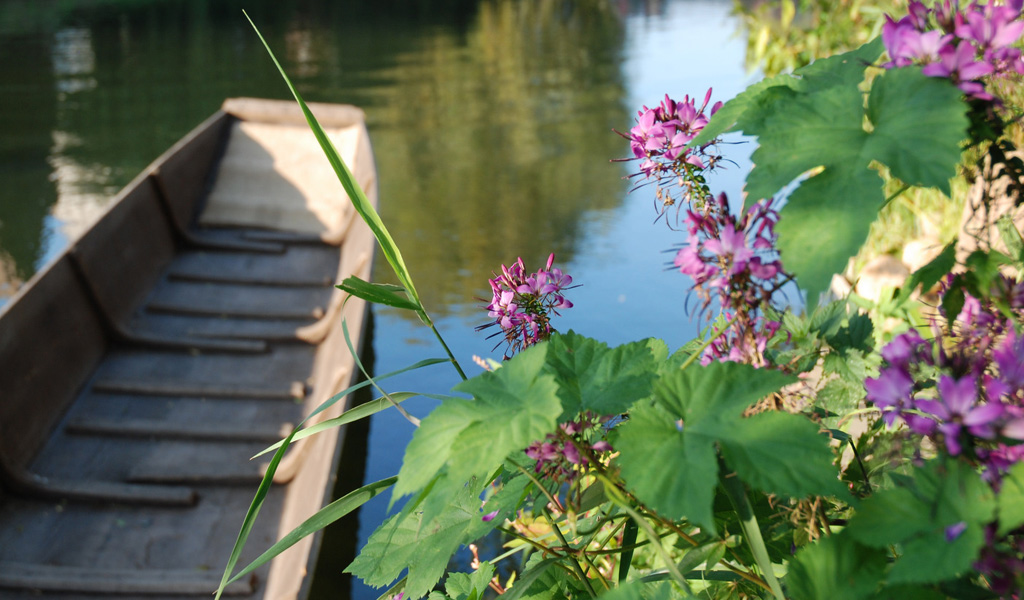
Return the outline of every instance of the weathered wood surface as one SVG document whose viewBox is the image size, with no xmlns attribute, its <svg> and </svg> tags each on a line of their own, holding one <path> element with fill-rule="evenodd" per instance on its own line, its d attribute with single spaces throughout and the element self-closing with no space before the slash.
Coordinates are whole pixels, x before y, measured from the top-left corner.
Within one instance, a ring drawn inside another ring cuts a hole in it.
<svg viewBox="0 0 1024 600">
<path fill-rule="evenodd" d="M 352 273 L 369 280 L 373 237 L 354 214 L 339 183 L 315 190 L 316 219 L 302 220 L 291 198 L 292 227 L 277 218 L 266 195 L 258 199 L 271 220 L 262 222 L 237 203 L 238 223 L 230 223 L 231 211 L 218 213 L 216 227 L 200 225 L 208 194 L 215 188 L 237 200 L 219 178 L 222 165 L 252 173 L 241 156 L 223 156 L 240 121 L 255 120 L 262 142 L 273 141 L 275 128 L 292 144 L 305 124 L 293 103 L 233 100 L 148 168 L 114 201 L 104 217 L 0 311 L 0 583 L 1 598 L 195 598 L 212 594 L 268 458 L 249 460 L 349 383 L 355 370 L 339 325 L 344 317 L 354 340 L 360 340 L 367 307 L 355 298 L 347 303 L 333 284 Z M 328 496 L 344 429 L 305 439 L 287 454 L 273 485 L 239 566 L 243 565 L 322 506 Z M 235 596 L 278 599 L 303 597 L 317 542 L 309 538 L 229 591 Z M 313 111 L 353 145 L 340 149 L 369 197 L 376 200 L 376 174 L 360 110 L 314 104 Z M 337 416 L 345 406 L 344 400 L 318 418 Z M 274 171 L 286 180 L 297 175 Z"/>
</svg>

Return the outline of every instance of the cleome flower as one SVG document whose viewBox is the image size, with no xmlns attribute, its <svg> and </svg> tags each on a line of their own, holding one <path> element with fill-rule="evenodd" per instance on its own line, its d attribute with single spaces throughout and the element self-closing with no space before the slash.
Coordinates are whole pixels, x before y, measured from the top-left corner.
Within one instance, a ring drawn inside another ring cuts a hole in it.
<svg viewBox="0 0 1024 600">
<path fill-rule="evenodd" d="M 521 257 L 510 266 L 501 265 L 501 274 L 489 280 L 492 296 L 489 304 L 485 307 L 493 321 L 475 328 L 480 331 L 497 325 L 501 330 L 489 337 L 501 335 L 507 344 L 505 359 L 509 358 L 516 352 L 548 338 L 554 330 L 550 323 L 551 316 L 559 316 L 558 310 L 570 308 L 574 305 L 563 295 L 565 290 L 572 289 L 572 277 L 553 266 L 554 254 L 550 254 L 544 268 L 528 276 Z"/>
</svg>

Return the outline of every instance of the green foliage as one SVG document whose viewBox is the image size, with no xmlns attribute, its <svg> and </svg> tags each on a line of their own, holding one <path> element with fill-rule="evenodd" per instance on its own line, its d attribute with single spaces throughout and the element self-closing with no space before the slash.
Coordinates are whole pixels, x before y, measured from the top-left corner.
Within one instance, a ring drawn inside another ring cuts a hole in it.
<svg viewBox="0 0 1024 600">
<path fill-rule="evenodd" d="M 858 85 L 865 78 L 865 66 L 878 58 L 882 47 L 878 39 L 855 51 L 815 62 L 789 76 L 778 76 L 754 86 L 725 105 L 693 144 L 698 144 L 730 129 L 758 137 L 759 146 L 752 156 L 755 166 L 747 179 L 746 192 L 754 199 L 774 196 L 796 181 L 800 185 L 790 194 L 778 227 L 780 250 L 785 266 L 797 275 L 812 307 L 835 273 L 842 271 L 849 256 L 858 251 L 884 201 L 880 180 L 870 167 L 875 160 L 889 167 L 893 175 L 910 184 L 949 190 L 949 179 L 954 176 L 968 124 L 960 91 L 947 81 L 922 75 L 919 69 L 907 68 L 887 71 L 875 77 L 866 107 Z"/>
<path fill-rule="evenodd" d="M 731 363 L 713 363 L 705 367 L 695 367 L 665 375 L 654 384 L 654 405 L 637 405 L 631 413 L 630 420 L 622 426 L 617 442 L 623 476 L 640 499 L 671 518 L 686 518 L 712 533 L 716 531 L 712 505 L 719 472 L 715 449 L 719 447 L 729 466 L 737 471 L 743 480 L 766 492 L 796 497 L 812 494 L 838 494 L 844 491 L 837 481 L 826 439 L 818 433 L 817 427 L 802 417 L 783 413 L 762 413 L 745 419 L 743 410 L 795 379 L 779 373 Z M 652 465 L 674 465 L 673 469 L 651 469 Z"/>
<path fill-rule="evenodd" d="M 421 512 L 415 511 L 396 514 L 387 520 L 374 532 L 353 563 L 346 568 L 347 572 L 359 577 L 368 585 L 378 587 L 390 584 L 408 569 L 405 591 L 409 597 L 418 598 L 426 595 L 444 574 L 450 556 L 462 545 L 476 540 L 493 528 L 492 524 L 483 521 L 477 487 L 467 484 L 451 499 L 446 511 L 433 520 L 425 521 Z"/>
<path fill-rule="evenodd" d="M 440 473 L 454 485 L 459 486 L 473 477 L 484 478 L 512 452 L 524 448 L 553 430 L 562 409 L 554 376 L 547 371 L 545 362 L 548 345 L 538 345 L 523 352 L 494 372 L 486 372 L 457 386 L 455 390 L 472 394 L 474 399 L 452 398 L 442 403 L 421 423 L 407 448 L 393 499 L 424 489 Z"/>
<path fill-rule="evenodd" d="M 848 532 L 857 541 L 867 546 L 882 548 L 898 543 L 902 548 L 902 554 L 888 573 L 888 581 L 895 583 L 926 583 L 953 579 L 970 568 L 985 542 L 984 526 L 993 520 L 996 508 L 994 492 L 969 465 L 958 461 L 932 460 L 922 468 L 915 469 L 911 478 L 899 479 L 897 487 L 878 492 L 863 502 L 856 515 L 851 521 Z M 957 535 L 949 540 L 948 529 L 959 524 L 967 526 Z"/>
<path fill-rule="evenodd" d="M 839 533 L 822 539 L 800 550 L 790 565 L 787 582 L 791 598 L 795 600 L 817 600 L 827 598 L 831 600 L 856 600 L 875 597 L 875 590 L 881 582 L 886 564 L 885 556 L 857 542 L 849 534 Z"/>
<path fill-rule="evenodd" d="M 610 349 L 605 343 L 570 332 L 564 335 L 554 335 L 549 344 L 548 363 L 557 375 L 560 396 L 565 414 L 570 417 L 584 411 L 590 411 L 602 415 L 612 415 L 626 411 L 634 402 L 649 395 L 656 367 L 668 355 L 668 348 L 659 340 L 647 340 L 635 342 Z M 660 356 L 662 360 L 656 360 L 655 354 Z"/>
<path fill-rule="evenodd" d="M 614 600 L 666 600 L 698 593 L 707 598 L 761 597 L 815 599 L 986 597 L 972 568 L 992 531 L 1005 538 L 1024 524 L 1024 464 L 1012 468 L 997 487 L 982 479 L 971 457 L 906 443 L 909 435 L 869 417 L 863 434 L 837 428 L 864 410 L 865 380 L 878 376 L 881 342 L 893 332 L 886 320 L 898 316 L 900 331 L 913 325 L 913 290 L 931 288 L 957 266 L 954 245 L 913 275 L 901 291 L 874 303 L 856 297 L 817 307 L 816 298 L 862 244 L 885 201 L 883 179 L 950 192 L 968 125 L 962 94 L 947 80 L 925 77 L 917 67 L 875 71 L 882 48 L 880 40 L 757 83 L 726 104 L 690 146 L 705 144 L 730 130 L 759 138 L 745 191 L 755 199 L 786 196 L 778 231 L 782 260 L 809 295 L 809 315 L 763 306 L 750 314 L 782 323 L 766 351 L 768 369 L 728 362 L 694 365 L 701 352 L 725 329 L 725 318 L 673 354 L 661 340 L 643 340 L 615 347 L 572 332 L 556 335 L 454 388 L 468 397 L 448 397 L 422 422 L 408 446 L 391 501 L 411 496 L 403 508 L 379 527 L 348 571 L 374 586 L 388 585 L 408 572 L 390 591 L 439 600 L 481 600 L 495 571 L 489 562 L 473 573 L 449 575 L 443 592 L 434 590 L 455 550 L 497 527 L 516 538 L 510 554 L 532 551 L 505 596 L 510 600 L 606 596 Z M 942 302 L 946 314 L 957 315 L 969 295 L 994 302 L 1010 318 L 1001 268 L 1024 265 L 1024 239 L 1008 219 L 998 226 L 1009 255 L 981 250 L 969 256 Z M 340 287 L 349 293 L 384 305 L 414 310 L 430 325 L 394 244 L 374 213 L 365 213 L 403 286 L 379 285 L 350 277 Z M 267 552 L 268 557 L 355 503 L 351 498 L 340 507 L 333 505 Z M 269 484 L 264 480 L 224 574 L 226 581 Z M 382 404 L 348 413 L 331 426 L 377 412 Z M 791 397 L 800 372 L 813 398 Z M 781 1 L 787 28 L 798 17 L 793 1 Z M 319 430 L 313 427 L 278 444 L 271 471 L 290 441 Z M 381 492 L 393 479 L 359 491 L 360 498 Z M 400 402 L 411 394 L 390 394 Z"/>
</svg>

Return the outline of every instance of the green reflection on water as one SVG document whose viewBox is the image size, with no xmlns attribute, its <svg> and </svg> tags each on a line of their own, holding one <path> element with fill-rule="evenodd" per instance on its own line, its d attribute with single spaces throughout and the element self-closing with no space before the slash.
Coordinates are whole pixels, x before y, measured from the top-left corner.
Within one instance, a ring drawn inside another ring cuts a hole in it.
<svg viewBox="0 0 1024 600">
<path fill-rule="evenodd" d="M 490 271 L 521 254 L 535 265 L 553 250 L 568 261 L 579 241 L 580 218 L 585 211 L 611 208 L 620 202 L 625 189 L 620 169 L 607 160 L 622 153 L 623 142 L 610 131 L 629 122 L 620 65 L 624 33 L 620 19 L 605 1 L 423 1 L 345 4 L 263 0 L 242 2 L 96 0 L 85 4 L 11 2 L 0 7 L 0 56 L 13 67 L 0 71 L 0 87 L 11 110 L 0 111 L 0 252 L 0 282 L 24 280 L 71 237 L 134 175 L 230 96 L 286 97 L 286 91 L 241 15 L 243 5 L 263 31 L 308 100 L 353 103 L 366 108 L 380 173 L 382 214 L 402 246 L 425 301 L 437 314 L 484 292 Z"/>
</svg>

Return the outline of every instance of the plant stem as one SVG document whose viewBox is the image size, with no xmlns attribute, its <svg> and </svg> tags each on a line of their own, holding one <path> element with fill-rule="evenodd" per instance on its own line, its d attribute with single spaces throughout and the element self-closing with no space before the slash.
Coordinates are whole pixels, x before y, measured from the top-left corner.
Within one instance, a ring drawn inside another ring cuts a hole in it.
<svg viewBox="0 0 1024 600">
<path fill-rule="evenodd" d="M 449 358 L 450 361 L 464 382 L 468 378 L 440 333 L 421 305 L 420 316 L 430 328 L 444 349 Z"/>
<path fill-rule="evenodd" d="M 572 548 L 562 533 L 560 529 L 548 510 L 546 508 L 544 512 L 548 519 L 553 530 L 566 550 L 566 556 L 570 559 L 574 570 L 581 580 L 592 598 L 598 597 L 596 593 L 578 560 L 572 553 Z"/>
<path fill-rule="evenodd" d="M 756 562 L 771 590 L 776 600 L 786 600 L 776 576 L 755 515 L 749 501 L 743 484 L 735 473 L 729 471 L 719 456 L 720 480 L 738 515 L 744 535 Z"/>
<path fill-rule="evenodd" d="M 742 314 L 738 312 L 720 330 L 716 332 L 705 341 L 701 345 L 681 366 L 679 370 L 684 370 L 688 368 L 703 352 L 709 346 L 719 337 L 724 334 L 739 317 Z"/>
</svg>

